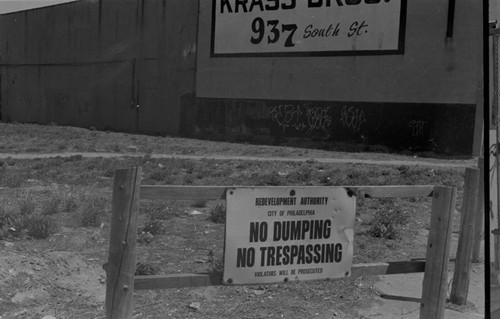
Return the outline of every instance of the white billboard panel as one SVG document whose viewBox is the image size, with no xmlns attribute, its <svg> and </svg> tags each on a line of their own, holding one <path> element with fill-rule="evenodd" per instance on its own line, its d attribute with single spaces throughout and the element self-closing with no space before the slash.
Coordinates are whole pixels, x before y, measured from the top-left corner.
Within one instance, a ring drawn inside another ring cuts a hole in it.
<svg viewBox="0 0 500 319">
<path fill-rule="evenodd" d="M 331 55 L 403 54 L 404 48 L 404 31 L 406 11 L 406 0 L 213 0 L 212 29 L 212 56 L 217 57 L 246 56 Z"/>
</svg>

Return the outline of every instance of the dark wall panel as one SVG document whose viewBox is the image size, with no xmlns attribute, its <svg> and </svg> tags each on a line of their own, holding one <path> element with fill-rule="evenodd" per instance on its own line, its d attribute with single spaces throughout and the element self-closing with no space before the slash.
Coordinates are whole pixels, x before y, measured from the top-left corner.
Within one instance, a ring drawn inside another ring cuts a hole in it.
<svg viewBox="0 0 500 319">
<path fill-rule="evenodd" d="M 475 105 L 469 104 L 379 103 L 367 102 L 269 100 L 247 100 L 196 98 L 185 96 L 184 103 L 183 125 L 185 134 L 199 137 L 214 136 L 253 140 L 261 136 L 260 141 L 282 141 L 292 137 L 311 141 L 311 146 L 316 141 L 346 142 L 365 145 L 380 145 L 396 150 L 429 151 L 448 154 L 470 155 L 472 150 L 474 123 Z"/>
<path fill-rule="evenodd" d="M 0 20 L 0 72 L 3 76 L 1 90 L 2 104 L 0 120 L 9 121 L 47 123 L 54 122 L 60 124 L 150 133 L 177 134 L 179 130 L 180 95 L 194 93 L 194 76 L 198 5 L 198 0 L 81 0 L 77 2 L 3 15 Z"/>
</svg>

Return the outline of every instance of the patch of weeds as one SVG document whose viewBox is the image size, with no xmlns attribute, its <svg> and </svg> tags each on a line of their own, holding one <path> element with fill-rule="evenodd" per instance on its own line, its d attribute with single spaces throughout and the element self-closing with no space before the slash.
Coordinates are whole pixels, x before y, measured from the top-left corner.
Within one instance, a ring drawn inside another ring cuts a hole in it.
<svg viewBox="0 0 500 319">
<path fill-rule="evenodd" d="M 182 169 L 183 170 L 188 174 L 193 174 L 196 170 L 196 165 L 195 161 L 189 160 L 188 160 L 181 163 Z"/>
<path fill-rule="evenodd" d="M 293 170 L 289 175 L 289 177 L 293 182 L 304 183 L 308 182 L 311 178 L 313 173 L 313 169 L 311 164 L 302 164 Z"/>
<path fill-rule="evenodd" d="M 195 175 L 189 174 L 188 174 L 184 176 L 183 180 L 183 184 L 185 185 L 189 185 L 193 184 L 195 177 Z"/>
<path fill-rule="evenodd" d="M 0 212 L 0 239 L 7 237 L 17 237 L 21 235 L 24 227 L 25 227 L 25 222 L 27 217 L 19 214 L 15 214 L 11 212 L 7 213 L 3 208 Z"/>
<path fill-rule="evenodd" d="M 0 216 L 0 238 L 7 237 L 20 237 L 24 234 L 36 239 L 44 239 L 46 238 L 57 229 L 57 224 L 55 221 L 44 216 L 34 214 L 32 215 L 25 215 L 10 213 L 3 213 Z"/>
<path fill-rule="evenodd" d="M 64 212 L 68 212 L 68 213 L 76 211 L 76 210 L 78 207 L 76 200 L 74 196 L 71 196 L 65 200 L 62 211 Z"/>
<path fill-rule="evenodd" d="M 324 175 L 320 177 L 319 182 L 323 185 L 327 186 L 331 186 L 333 185 L 333 181 L 331 177 L 326 175 Z"/>
<path fill-rule="evenodd" d="M 146 222 L 140 229 L 140 231 L 145 232 L 147 232 L 153 235 L 154 236 L 162 234 L 164 229 L 163 228 L 163 222 L 160 220 L 151 220 L 153 221 Z"/>
<path fill-rule="evenodd" d="M 153 241 L 154 237 L 151 233 L 142 231 L 140 232 L 138 232 L 137 239 L 137 240 L 139 243 L 143 243 L 148 244 Z"/>
<path fill-rule="evenodd" d="M 151 264 L 147 263 L 137 262 L 136 266 L 135 275 L 135 276 L 144 275 L 154 275 L 157 273 L 157 269 Z"/>
<path fill-rule="evenodd" d="M 106 209 L 107 203 L 106 199 L 95 196 L 88 197 L 84 200 L 85 204 L 81 207 L 79 211 L 80 215 L 80 221 L 82 226 L 87 227 L 96 227 L 100 226 L 106 213 Z"/>
<path fill-rule="evenodd" d="M 319 182 L 324 185 L 327 186 L 339 186 L 343 185 L 343 186 L 352 184 L 353 183 L 347 181 L 346 177 L 344 172 L 337 168 L 330 168 L 322 172 L 319 176 Z"/>
<path fill-rule="evenodd" d="M 274 171 L 272 171 L 263 173 L 257 175 L 255 179 L 255 185 L 260 186 L 277 186 L 282 185 L 282 179 L 278 172 Z"/>
<path fill-rule="evenodd" d="M 196 208 L 201 208 L 206 207 L 207 201 L 206 199 L 200 199 L 202 198 L 195 200 L 191 205 L 191 207 Z"/>
<path fill-rule="evenodd" d="M 2 177 L 1 180 L 1 184 L 5 187 L 13 188 L 17 188 L 21 187 L 24 180 L 23 174 L 19 174 L 15 172 L 5 172 Z"/>
<path fill-rule="evenodd" d="M 46 217 L 38 215 L 31 215 L 27 221 L 26 224 L 27 235 L 36 239 L 43 239 L 48 238 L 51 233 L 58 227 L 55 221 Z"/>
<path fill-rule="evenodd" d="M 145 213 L 150 221 L 157 220 L 166 220 L 172 218 L 174 214 L 175 216 L 173 204 L 167 201 L 144 201 L 144 203 L 141 202 L 140 210 Z"/>
<path fill-rule="evenodd" d="M 402 226 L 406 225 L 409 219 L 408 213 L 396 206 L 392 209 L 380 210 L 376 212 L 370 227 L 367 232 L 372 237 L 382 238 L 387 239 L 396 239 L 400 238 L 401 230 Z"/>
<path fill-rule="evenodd" d="M 140 243 L 144 243 L 148 244 L 154 240 L 155 236 L 162 234 L 164 230 L 163 226 L 163 222 L 160 220 L 151 220 L 153 221 L 146 222 L 142 227 L 138 228 L 137 233 L 137 241 Z"/>
<path fill-rule="evenodd" d="M 34 200 L 33 197 L 30 192 L 26 192 L 18 201 L 19 209 L 20 214 L 25 216 L 27 215 L 31 215 L 35 211 L 36 205 Z"/>
<path fill-rule="evenodd" d="M 226 215 L 226 207 L 222 204 L 219 203 L 214 207 L 210 209 L 209 217 L 209 221 L 216 223 L 225 223 Z"/>
<path fill-rule="evenodd" d="M 369 184 L 368 182 L 367 173 L 360 170 L 358 170 L 354 168 L 349 168 L 346 175 L 347 179 L 351 185 L 364 185 Z"/>
<path fill-rule="evenodd" d="M 169 182 L 172 178 L 172 172 L 169 170 L 165 168 L 161 167 L 155 167 L 148 175 L 146 179 L 147 180 L 155 181 L 156 182 L 160 182 L 168 184 Z"/>
<path fill-rule="evenodd" d="M 5 163 L 9 166 L 14 166 L 16 164 L 16 160 L 10 157 L 7 157 L 5 161 Z"/>
<path fill-rule="evenodd" d="M 49 215 L 54 215 L 58 213 L 62 202 L 62 198 L 61 197 L 57 195 L 53 195 L 45 202 L 42 208 L 41 213 L 41 214 L 46 216 Z"/>
<path fill-rule="evenodd" d="M 223 253 L 216 253 L 211 249 L 208 254 L 208 258 L 209 266 L 208 272 L 223 272 L 224 268 L 224 257 Z"/>
</svg>

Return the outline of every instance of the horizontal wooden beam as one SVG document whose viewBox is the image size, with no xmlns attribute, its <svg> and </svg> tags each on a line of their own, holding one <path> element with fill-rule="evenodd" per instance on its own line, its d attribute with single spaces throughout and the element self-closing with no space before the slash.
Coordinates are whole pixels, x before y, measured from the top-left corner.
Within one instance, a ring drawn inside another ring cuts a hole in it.
<svg viewBox="0 0 500 319">
<path fill-rule="evenodd" d="M 394 295 L 382 294 L 379 296 L 384 299 L 401 301 L 412 302 L 421 303 L 421 298 L 411 297 Z"/>
<path fill-rule="evenodd" d="M 222 273 L 218 272 L 216 273 L 192 273 L 150 276 L 135 276 L 134 287 L 135 290 L 165 289 L 191 287 L 208 286 L 213 286 L 222 285 Z M 353 265 L 351 271 L 351 277 L 355 277 L 374 275 L 384 275 L 406 273 L 423 272 L 425 269 L 425 262 L 419 261 L 404 261 L 402 262 L 372 263 L 368 264 L 361 264 Z"/>
<path fill-rule="evenodd" d="M 214 200 L 225 199 L 225 194 L 227 189 L 232 188 L 249 187 L 247 186 L 191 186 L 157 185 L 142 185 L 140 191 L 140 199 L 171 200 L 195 200 L 199 199 Z M 343 186 L 361 194 L 365 197 L 370 198 L 403 197 L 428 197 L 432 196 L 434 186 L 430 185 L 413 185 L 409 186 L 403 185 L 397 185 L 395 186 Z M 311 189 L 317 186 L 310 186 Z M 271 189 L 274 187 L 268 187 Z"/>
<path fill-rule="evenodd" d="M 151 199 L 174 200 L 194 200 L 201 199 L 212 200 L 225 199 L 225 192 L 228 187 L 222 186 L 190 186 L 152 185 L 142 185 L 140 195 L 141 199 Z"/>
<path fill-rule="evenodd" d="M 354 189 L 364 194 L 364 197 L 371 198 L 377 198 L 396 197 L 400 198 L 405 197 L 431 197 L 433 192 L 434 186 L 432 185 L 391 185 L 389 186 L 355 186 L 351 188 Z"/>
<path fill-rule="evenodd" d="M 173 274 L 165 275 L 143 276 L 135 276 L 134 290 L 142 290 L 165 289 L 206 286 L 215 286 L 222 285 L 222 273 L 218 272 L 216 273 L 195 273 Z"/>
</svg>

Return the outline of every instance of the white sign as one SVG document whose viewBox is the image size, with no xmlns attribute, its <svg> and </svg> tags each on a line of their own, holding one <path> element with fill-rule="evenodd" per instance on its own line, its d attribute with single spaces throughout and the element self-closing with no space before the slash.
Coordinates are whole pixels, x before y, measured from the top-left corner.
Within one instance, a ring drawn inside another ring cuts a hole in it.
<svg viewBox="0 0 500 319">
<path fill-rule="evenodd" d="M 406 0 L 213 0 L 212 25 L 212 57 L 248 56 L 298 56 L 397 54 L 404 54 L 404 35 L 406 11 Z"/>
<path fill-rule="evenodd" d="M 227 284 L 250 284 L 273 283 L 286 281 L 349 277 L 352 264 L 353 248 L 353 231 L 355 215 L 355 196 L 351 191 L 341 187 L 270 187 L 265 188 L 247 188 L 227 189 L 227 204 L 223 281 Z"/>
</svg>

